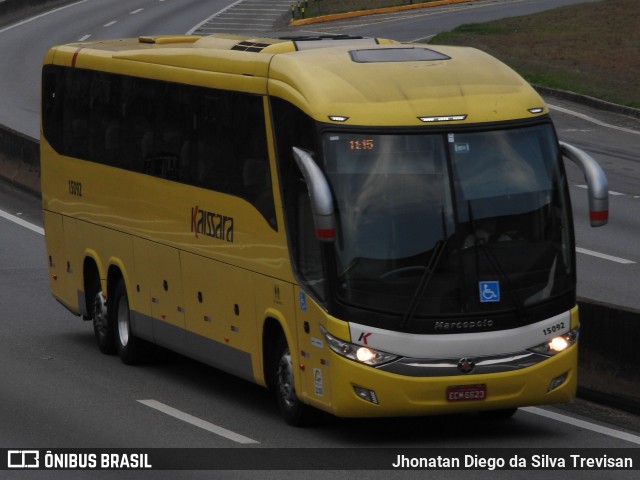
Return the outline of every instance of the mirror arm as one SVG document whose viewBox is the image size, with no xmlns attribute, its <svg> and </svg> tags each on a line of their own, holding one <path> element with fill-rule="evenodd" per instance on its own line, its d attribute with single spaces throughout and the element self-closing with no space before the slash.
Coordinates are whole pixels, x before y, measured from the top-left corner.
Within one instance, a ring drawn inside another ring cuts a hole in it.
<svg viewBox="0 0 640 480">
<path fill-rule="evenodd" d="M 336 233 L 334 208 L 333 203 L 333 196 L 326 178 L 309 153 L 297 147 L 293 147 L 293 152 L 296 162 L 302 173 L 308 187 L 313 217 L 317 238 L 322 241 L 330 242 L 335 240 Z"/>
<path fill-rule="evenodd" d="M 564 142 L 559 142 L 561 154 L 576 164 L 581 170 L 587 183 L 589 203 L 589 214 L 591 226 L 596 227 L 607 224 L 609 211 L 608 202 L 608 182 L 605 174 L 602 168 L 593 157 L 582 150 Z"/>
</svg>

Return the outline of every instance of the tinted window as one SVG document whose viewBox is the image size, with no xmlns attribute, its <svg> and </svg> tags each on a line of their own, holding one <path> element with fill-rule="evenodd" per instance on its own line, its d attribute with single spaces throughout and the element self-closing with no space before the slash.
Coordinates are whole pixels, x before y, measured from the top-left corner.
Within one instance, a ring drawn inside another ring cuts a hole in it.
<svg viewBox="0 0 640 480">
<path fill-rule="evenodd" d="M 267 147 L 263 100 L 261 96 L 172 83 L 55 66 L 45 66 L 43 73 L 43 133 L 56 151 L 60 154 L 234 195 L 251 202 L 275 229 L 276 224 Z"/>
</svg>

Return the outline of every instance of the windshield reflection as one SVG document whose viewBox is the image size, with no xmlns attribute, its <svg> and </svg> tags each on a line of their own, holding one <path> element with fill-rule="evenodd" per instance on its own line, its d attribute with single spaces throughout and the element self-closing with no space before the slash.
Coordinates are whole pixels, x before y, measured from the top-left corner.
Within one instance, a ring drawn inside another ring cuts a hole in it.
<svg viewBox="0 0 640 480">
<path fill-rule="evenodd" d="M 344 303 L 369 309 L 404 314 L 416 295 L 415 315 L 439 315 L 515 309 L 519 310 L 572 288 L 572 272 L 566 198 L 563 192 L 555 137 L 549 124 L 534 127 L 484 132 L 426 135 L 395 135 L 336 133 L 324 135 L 324 169 L 335 197 L 338 235 L 335 245 L 337 298 Z M 491 301 L 482 298 L 479 289 L 489 281 L 500 290 Z M 436 262 L 429 262 L 437 246 L 443 249 Z"/>
</svg>

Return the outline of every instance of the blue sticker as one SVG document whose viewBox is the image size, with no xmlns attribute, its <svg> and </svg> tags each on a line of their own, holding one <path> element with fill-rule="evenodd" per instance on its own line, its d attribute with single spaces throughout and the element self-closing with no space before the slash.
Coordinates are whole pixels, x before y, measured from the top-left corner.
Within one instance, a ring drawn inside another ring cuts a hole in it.
<svg viewBox="0 0 640 480">
<path fill-rule="evenodd" d="M 302 312 L 306 312 L 307 311 L 306 296 L 304 292 L 300 292 L 299 294 L 300 302 L 300 308 Z"/>
<path fill-rule="evenodd" d="M 480 303 L 496 302 L 500 302 L 500 286 L 498 281 L 483 281 L 479 283 Z"/>
</svg>

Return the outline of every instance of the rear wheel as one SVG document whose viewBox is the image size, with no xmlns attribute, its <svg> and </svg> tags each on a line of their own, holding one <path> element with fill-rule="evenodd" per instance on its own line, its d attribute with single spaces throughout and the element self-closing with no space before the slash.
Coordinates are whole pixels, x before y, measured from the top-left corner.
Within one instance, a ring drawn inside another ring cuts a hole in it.
<svg viewBox="0 0 640 480">
<path fill-rule="evenodd" d="M 109 311 L 111 312 L 111 323 L 114 327 L 115 347 L 123 363 L 130 365 L 137 364 L 143 359 L 145 348 L 145 342 L 134 335 L 131 326 L 131 313 L 129 307 L 128 297 L 124 280 L 120 279 L 115 288 Z"/>
<path fill-rule="evenodd" d="M 114 331 L 112 322 L 109 319 L 106 300 L 103 295 L 102 291 L 97 291 L 93 297 L 92 312 L 92 319 L 95 339 L 101 352 L 107 354 L 113 354 L 116 350 L 114 340 Z"/>
<path fill-rule="evenodd" d="M 291 354 L 286 342 L 283 337 L 279 343 L 276 356 L 274 378 L 275 382 L 274 386 L 277 399 L 280 410 L 285 420 L 289 425 L 296 426 L 304 426 L 308 425 L 314 421 L 317 415 L 317 411 L 311 407 L 301 402 L 296 393 L 294 382 L 294 370 Z"/>
</svg>

